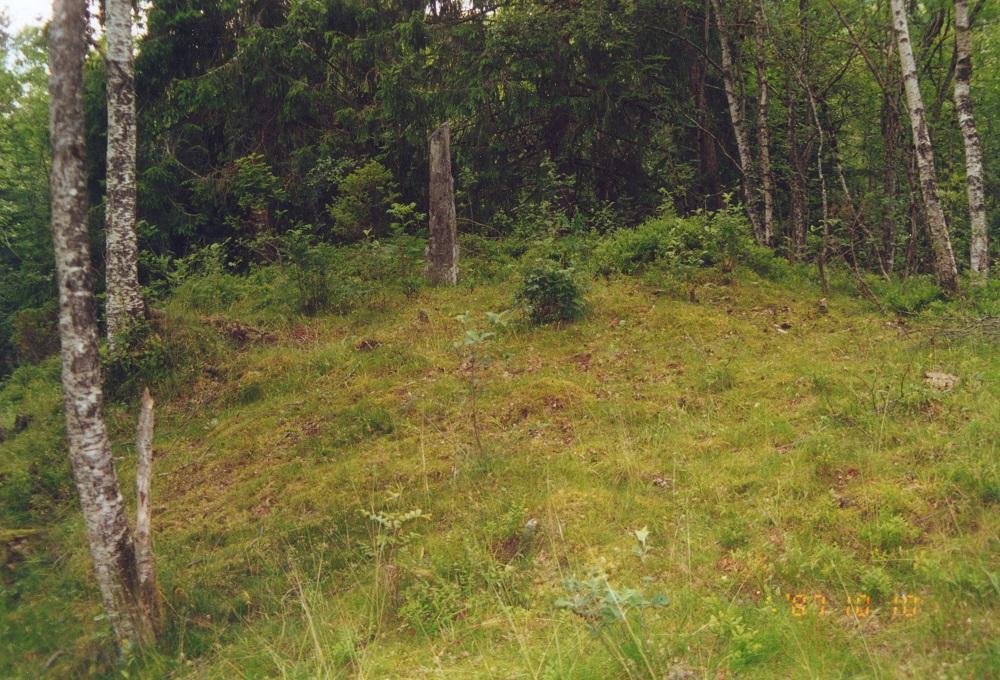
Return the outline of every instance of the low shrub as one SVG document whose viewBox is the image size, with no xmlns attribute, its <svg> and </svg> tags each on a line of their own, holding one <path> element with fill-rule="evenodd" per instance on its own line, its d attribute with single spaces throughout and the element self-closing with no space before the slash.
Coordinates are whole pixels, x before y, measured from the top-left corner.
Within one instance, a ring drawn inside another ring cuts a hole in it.
<svg viewBox="0 0 1000 680">
<path fill-rule="evenodd" d="M 599 273 L 607 275 L 613 273 L 632 273 L 647 265 L 669 256 L 672 246 L 671 228 L 674 219 L 666 220 L 657 218 L 647 221 L 632 229 L 624 229 L 614 232 L 598 246 L 595 255 L 595 265 Z"/>
<path fill-rule="evenodd" d="M 423 281 L 420 269 L 424 247 L 423 239 L 402 234 L 386 239 L 370 238 L 356 245 L 337 247 L 328 243 L 319 242 L 313 237 L 310 226 L 306 225 L 286 234 L 283 239 L 287 262 L 286 273 L 291 282 L 295 298 L 293 306 L 301 313 L 311 315 L 326 311 L 343 314 L 361 307 L 384 307 L 388 293 L 397 291 L 409 297 L 419 290 Z"/>
<path fill-rule="evenodd" d="M 222 311 L 235 302 L 255 290 L 260 290 L 245 276 L 241 276 L 235 273 L 235 264 L 229 259 L 227 250 L 229 243 L 225 241 L 208 245 L 184 257 L 173 260 L 172 269 L 168 274 L 169 284 L 173 291 L 172 297 L 175 304 L 188 310 L 206 313 L 216 313 Z"/>
<path fill-rule="evenodd" d="M 860 539 L 872 547 L 886 552 L 894 550 L 906 544 L 915 539 L 919 531 L 900 515 L 890 515 L 886 517 L 881 517 L 862 526 L 859 533 Z"/>
<path fill-rule="evenodd" d="M 971 285 L 966 288 L 966 294 L 970 311 L 977 316 L 1000 317 L 1000 279 L 994 278 L 981 285 Z M 993 276 L 1000 276 L 1000 268 Z"/>
<path fill-rule="evenodd" d="M 464 285 L 473 285 L 505 280 L 516 270 L 518 259 L 528 246 L 523 242 L 512 238 L 492 238 L 476 234 L 460 234 L 460 282 Z"/>
<path fill-rule="evenodd" d="M 755 246 L 747 220 L 738 207 L 730 207 L 716 212 L 698 211 L 686 217 L 678 217 L 666 211 L 632 229 L 623 229 L 613 232 L 598 245 L 594 254 L 594 262 L 598 273 L 606 275 L 617 273 L 633 273 L 655 263 L 683 272 L 696 268 L 717 265 L 729 271 L 740 259 L 749 258 L 752 263 L 761 257 L 760 249 Z"/>
<path fill-rule="evenodd" d="M 572 269 L 563 268 L 549 261 L 538 261 L 526 269 L 519 289 L 516 294 L 516 303 L 524 308 L 532 324 L 542 324 L 572 321 L 582 316 L 584 310 L 583 293 L 582 288 L 575 278 Z"/>
<path fill-rule="evenodd" d="M 881 279 L 873 280 L 871 284 L 875 294 L 895 313 L 909 315 L 916 314 L 926 309 L 936 302 L 943 299 L 943 293 L 932 277 L 928 276 L 914 276 L 904 279 L 895 279 L 888 281 Z"/>
<path fill-rule="evenodd" d="M 314 243 L 308 228 L 298 228 L 284 235 L 284 249 L 288 259 L 287 272 L 296 296 L 295 305 L 302 314 L 311 315 L 332 308 L 339 312 L 347 311 L 355 305 L 352 283 L 338 278 L 336 284 L 330 274 L 329 263 L 335 258 L 332 246 Z"/>
<path fill-rule="evenodd" d="M 399 196 L 392 173 L 376 160 L 370 160 L 347 175 L 339 182 L 337 198 L 327 206 L 327 211 L 333 222 L 333 230 L 336 235 L 347 240 L 357 240 L 369 235 L 381 236 L 387 233 L 392 218 L 399 218 L 389 213 Z"/>
<path fill-rule="evenodd" d="M 114 348 L 104 347 L 102 361 L 105 397 L 111 400 L 127 400 L 135 397 L 142 388 L 165 380 L 170 373 L 171 365 L 168 348 L 165 343 L 148 322 L 142 321 L 132 324 L 117 340 Z"/>
</svg>

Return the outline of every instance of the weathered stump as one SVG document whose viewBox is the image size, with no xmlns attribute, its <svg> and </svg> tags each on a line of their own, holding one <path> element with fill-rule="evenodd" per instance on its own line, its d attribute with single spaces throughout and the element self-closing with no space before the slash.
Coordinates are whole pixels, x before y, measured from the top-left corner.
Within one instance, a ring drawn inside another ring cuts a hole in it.
<svg viewBox="0 0 1000 680">
<path fill-rule="evenodd" d="M 449 126 L 445 123 L 435 130 L 430 137 L 429 233 L 429 239 L 427 244 L 425 274 L 431 284 L 456 284 L 458 273 L 458 255 L 457 222 L 454 195 L 454 186 L 451 168 Z"/>
</svg>

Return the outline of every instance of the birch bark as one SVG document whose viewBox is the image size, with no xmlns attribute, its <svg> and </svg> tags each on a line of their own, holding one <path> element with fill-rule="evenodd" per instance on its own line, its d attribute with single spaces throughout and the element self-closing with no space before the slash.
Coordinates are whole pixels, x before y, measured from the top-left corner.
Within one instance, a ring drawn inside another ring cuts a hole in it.
<svg viewBox="0 0 1000 680">
<path fill-rule="evenodd" d="M 106 312 L 108 341 L 113 347 L 131 322 L 141 317 L 144 309 L 138 281 L 138 252 L 136 230 L 136 116 L 132 45 L 132 0 L 105 0 L 108 129 L 107 133 L 106 268 L 107 303 Z"/>
<path fill-rule="evenodd" d="M 742 191 L 748 215 L 758 242 L 764 243 L 764 228 L 757 210 L 757 191 L 750 148 L 743 115 L 744 106 L 737 88 L 733 68 L 733 61 L 727 25 L 721 10 L 720 0 L 711 0 L 713 10 L 715 14 L 721 52 L 721 62 L 724 87 L 739 158 L 742 181 Z"/>
<path fill-rule="evenodd" d="M 55 0 L 49 31 L 51 184 L 51 214 L 59 296 L 62 375 L 67 438 L 72 471 L 79 496 L 98 587 L 120 648 L 148 640 L 151 632 L 138 604 L 138 581 L 133 539 L 118 484 L 104 421 L 95 304 L 92 286 L 88 235 L 86 227 L 86 199 L 82 84 L 86 44 L 85 0 Z"/>
<path fill-rule="evenodd" d="M 955 0 L 956 53 L 957 57 L 954 92 L 955 104 L 965 150 L 967 187 L 970 216 L 971 235 L 970 244 L 970 262 L 974 283 L 981 284 L 987 280 L 989 271 L 988 243 L 983 171 L 982 150 L 973 112 L 970 88 L 972 70 L 970 21 L 967 0 Z"/>
<path fill-rule="evenodd" d="M 927 217 L 927 226 L 933 253 L 936 275 L 941 286 L 950 293 L 956 293 L 959 288 L 957 268 L 943 209 L 939 197 L 933 150 L 925 113 L 909 32 L 904 0 L 891 0 L 893 24 L 900 60 L 920 181 L 920 186 Z"/>
<path fill-rule="evenodd" d="M 755 32 L 756 52 L 756 70 L 758 85 L 758 123 L 757 132 L 759 152 L 762 196 L 763 200 L 762 238 L 764 245 L 772 245 L 774 230 L 774 201 L 775 189 L 770 154 L 769 97 L 769 88 L 766 58 L 766 28 L 763 2 L 757 3 Z"/>
</svg>

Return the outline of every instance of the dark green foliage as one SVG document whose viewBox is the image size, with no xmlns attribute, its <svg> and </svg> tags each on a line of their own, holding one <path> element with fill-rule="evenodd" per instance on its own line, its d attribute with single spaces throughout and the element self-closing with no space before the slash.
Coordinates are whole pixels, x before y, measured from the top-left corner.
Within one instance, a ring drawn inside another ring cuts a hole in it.
<svg viewBox="0 0 1000 680">
<path fill-rule="evenodd" d="M 340 182 L 337 198 L 326 207 L 333 222 L 334 233 L 349 240 L 356 240 L 368 235 L 381 236 L 386 234 L 389 226 L 389 210 L 399 196 L 394 179 L 387 169 L 379 161 L 371 160 L 350 173 Z"/>
<path fill-rule="evenodd" d="M 574 276 L 573 270 L 561 268 L 550 262 L 540 261 L 529 266 L 524 273 L 521 284 L 516 294 L 515 301 L 524 308 L 531 322 L 535 324 L 545 324 L 572 321 L 582 316 L 584 310 L 583 291 Z"/>
<path fill-rule="evenodd" d="M 148 322 L 137 322 L 118 338 L 114 350 L 106 347 L 102 355 L 102 362 L 105 397 L 110 400 L 128 400 L 136 397 L 144 387 L 150 387 L 166 379 L 172 367 L 170 354 L 164 341 Z"/>
<path fill-rule="evenodd" d="M 0 32 L 0 179 L 0 379 L 10 372 L 19 360 L 35 361 L 52 346 L 47 341 L 37 348 L 18 343 L 41 328 L 45 312 L 55 300 L 53 252 L 49 226 L 48 158 L 48 104 L 45 41 L 40 29 L 32 28 L 15 38 Z M 15 314 L 21 309 L 37 310 L 24 317 Z M 15 323 L 19 324 L 20 340 L 15 337 Z"/>
<path fill-rule="evenodd" d="M 219 199 L 233 202 L 225 219 L 231 233 L 244 240 L 250 241 L 273 233 L 278 217 L 278 212 L 287 197 L 281 182 L 263 156 L 258 153 L 253 153 L 235 160 L 231 166 L 225 169 L 222 179 L 212 187 L 219 195 Z"/>
<path fill-rule="evenodd" d="M 487 12 L 480 7 L 434 6 L 418 3 L 377 4 L 324 0 L 258 3 L 157 0 L 151 4 L 136 66 L 140 108 L 141 216 L 159 228 L 148 245 L 174 252 L 231 236 L 248 227 L 243 189 L 235 178 L 247 165 L 265 167 L 280 183 L 280 210 L 271 205 L 270 220 L 279 233 L 302 223 L 315 225 L 318 234 L 355 240 L 366 230 L 382 236 L 388 224 L 384 212 L 399 195 L 422 206 L 427 192 L 427 132 L 444 120 L 452 120 L 459 216 L 475 231 L 502 223 L 492 217 L 502 210 L 537 237 L 537 218 L 563 212 L 574 220 L 593 214 L 590 227 L 603 231 L 648 212 L 658 202 L 658 189 L 690 176 L 696 163 L 686 153 L 687 131 L 668 129 L 664 123 L 690 103 L 672 94 L 687 90 L 691 54 L 681 36 L 672 37 L 655 29 L 662 16 L 677 9 L 675 1 L 624 7 L 598 0 L 568 6 L 529 2 Z M 99 100 L 88 100 L 93 120 L 100 120 Z"/>
<path fill-rule="evenodd" d="M 889 308 L 898 314 L 915 314 L 927 308 L 935 302 L 944 298 L 942 291 L 930 276 L 914 276 L 903 280 L 886 281 L 882 279 L 873 281 L 872 286 L 875 293 Z"/>
<path fill-rule="evenodd" d="M 58 326 L 58 308 L 54 299 L 40 307 L 21 309 L 12 316 L 11 325 L 13 329 L 13 342 L 18 360 L 27 363 L 36 363 L 59 352 L 60 346 Z"/>
<path fill-rule="evenodd" d="M 389 292 L 398 291 L 409 297 L 422 285 L 419 268 L 424 243 L 419 239 L 403 235 L 387 239 L 369 239 L 350 247 L 336 247 L 318 240 L 307 226 L 291 231 L 282 238 L 282 247 L 287 256 L 286 272 L 293 285 L 295 297 L 294 307 L 300 313 L 311 315 L 326 311 L 343 314 L 363 306 L 383 307 Z"/>
<path fill-rule="evenodd" d="M 330 277 L 328 265 L 331 259 L 329 250 L 314 243 L 307 230 L 297 229 L 288 233 L 284 239 L 285 248 L 289 262 L 288 273 L 297 294 L 297 306 L 303 314 L 310 315 L 329 309 L 342 312 L 351 309 L 356 302 L 346 289 L 346 281 L 339 281 L 340 287 L 336 291 Z"/>
<path fill-rule="evenodd" d="M 59 386 L 59 362 L 53 358 L 39 364 L 20 366 L 0 386 L 0 448 L 4 452 L 0 465 L 0 529 L 41 523 L 51 520 L 66 501 L 74 497 L 73 489 L 65 447 L 61 396 Z M 22 431 L 16 426 L 17 416 L 30 418 L 30 426 Z"/>
<path fill-rule="evenodd" d="M 590 267 L 593 261 L 595 249 L 599 242 L 596 234 L 592 232 L 588 232 L 580 234 L 573 233 L 561 236 L 548 236 L 544 238 L 532 240 L 519 247 L 514 247 L 513 252 L 517 252 L 522 260 L 528 262 L 542 262 L 557 265 L 563 268 L 585 269 Z"/>
<path fill-rule="evenodd" d="M 973 287 L 967 290 L 969 306 L 973 314 L 982 317 L 991 317 L 995 318 L 1000 317 L 1000 279 L 994 277 L 984 285 Z"/>
<path fill-rule="evenodd" d="M 595 255 L 595 262 L 598 272 L 603 274 L 636 272 L 655 262 L 683 273 L 695 268 L 707 266 L 719 266 L 729 271 L 737 261 L 757 253 L 747 220 L 738 208 L 732 207 L 715 212 L 697 211 L 686 217 L 664 214 L 646 221 L 634 228 L 615 231 L 598 246 Z"/>
</svg>

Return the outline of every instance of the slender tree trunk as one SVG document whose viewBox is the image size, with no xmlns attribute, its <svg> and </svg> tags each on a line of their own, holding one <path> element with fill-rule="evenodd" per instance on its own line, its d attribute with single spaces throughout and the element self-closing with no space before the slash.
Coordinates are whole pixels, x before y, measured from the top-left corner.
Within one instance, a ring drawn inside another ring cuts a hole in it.
<svg viewBox="0 0 1000 680">
<path fill-rule="evenodd" d="M 817 132 L 817 144 L 816 155 L 817 175 L 820 187 L 821 196 L 822 224 L 822 238 L 817 261 L 823 292 L 829 295 L 829 282 L 826 271 L 826 266 L 829 247 L 830 233 L 829 227 L 830 217 L 828 193 L 823 164 L 823 156 L 825 140 L 824 128 L 822 124 L 816 99 L 806 74 L 800 73 L 800 83 L 807 96 L 808 103 Z"/>
<path fill-rule="evenodd" d="M 709 102 L 706 84 L 708 69 L 708 62 L 704 55 L 700 54 L 698 58 L 701 74 L 698 83 L 698 90 L 697 94 L 699 114 L 699 145 L 702 161 L 702 169 L 708 201 L 707 205 L 710 209 L 717 210 L 722 207 L 718 156 L 715 137 L 710 132 L 712 125 L 711 107 Z M 709 44 L 711 29 L 711 12 L 708 0 L 704 4 L 703 35 L 705 46 Z"/>
<path fill-rule="evenodd" d="M 909 33 L 904 0 L 891 0 L 894 29 L 899 53 L 920 179 L 920 185 L 927 216 L 928 230 L 932 247 L 937 278 L 942 287 L 950 293 L 955 293 L 959 290 L 958 274 L 944 212 L 939 198 L 933 149 L 927 124 Z"/>
<path fill-rule="evenodd" d="M 135 537 L 137 569 L 141 604 L 144 609 L 144 616 L 153 626 L 155 630 L 159 630 L 160 618 L 160 604 L 151 539 L 151 521 L 150 498 L 153 454 L 154 402 L 147 388 L 142 394 L 140 413 L 137 429 L 137 452 L 138 456 L 136 477 L 137 495 L 137 507 Z"/>
<path fill-rule="evenodd" d="M 900 128 L 896 100 L 887 89 L 883 94 L 881 117 L 881 130 L 884 144 L 883 169 L 883 192 L 884 196 L 883 211 L 880 228 L 881 232 L 881 259 L 888 273 L 892 274 L 895 258 L 896 220 L 898 213 L 898 170 L 899 160 L 898 145 Z"/>
<path fill-rule="evenodd" d="M 769 89 L 766 58 L 766 28 L 763 1 L 757 3 L 755 32 L 756 48 L 756 70 L 758 85 L 758 124 L 757 131 L 763 204 L 763 244 L 772 245 L 774 230 L 774 179 L 771 165 L 770 150 L 769 105 Z"/>
<path fill-rule="evenodd" d="M 133 539 L 119 489 L 104 420 L 94 296 L 92 286 L 88 235 L 86 227 L 86 198 L 82 85 L 87 32 L 84 0 L 55 0 L 49 34 L 51 173 L 51 215 L 59 294 L 62 373 L 67 438 L 72 470 L 79 495 L 98 586 L 119 645 L 124 647 L 151 639 L 152 631 L 139 603 L 138 573 Z"/>
<path fill-rule="evenodd" d="M 105 15 L 108 129 L 107 134 L 106 265 L 107 303 L 106 311 L 108 339 L 112 346 L 134 320 L 141 318 L 144 308 L 138 281 L 138 254 L 136 230 L 136 115 L 132 47 L 132 0 L 105 0 Z"/>
<path fill-rule="evenodd" d="M 786 85 L 788 111 L 787 134 L 789 165 L 791 249 L 793 258 L 800 261 L 805 258 L 808 223 L 807 170 L 807 151 L 802 149 L 799 139 L 799 98 L 790 81 Z M 799 32 L 798 65 L 787 65 L 787 72 L 792 72 L 796 68 L 801 69 L 802 75 L 808 71 L 808 58 L 807 39 L 808 23 L 806 15 L 807 4 L 805 0 L 799 0 L 798 15 Z"/>
<path fill-rule="evenodd" d="M 698 148 L 699 170 L 698 190 L 708 209 L 715 210 L 721 207 L 718 157 L 714 137 L 711 133 L 711 113 L 706 86 L 708 65 L 705 55 L 692 47 L 688 49 L 692 63 L 690 74 L 690 83 L 697 110 L 697 124 L 696 139 Z M 704 44 L 708 44 L 711 22 L 711 13 L 706 1 L 704 17 Z"/>
<path fill-rule="evenodd" d="M 764 243 L 764 227 L 757 210 L 757 190 L 754 178 L 749 141 L 745 126 L 743 113 L 745 106 L 735 80 L 732 54 L 727 26 L 721 10 L 720 0 L 711 0 L 713 10 L 715 14 L 721 52 L 721 62 L 724 87 L 739 158 L 742 177 L 742 191 L 748 215 L 758 242 Z"/>
<path fill-rule="evenodd" d="M 456 284 L 458 272 L 458 251 L 457 226 L 453 179 L 451 168 L 449 126 L 445 123 L 435 130 L 430 137 L 429 235 L 427 248 L 426 275 L 429 281 L 436 284 Z"/>
<path fill-rule="evenodd" d="M 856 257 L 859 242 L 857 231 L 859 227 L 865 234 L 867 243 L 871 245 L 874 252 L 874 258 L 883 277 L 888 279 L 888 273 L 884 264 L 881 260 L 881 255 L 874 237 L 867 225 L 862 214 L 854 201 L 841 156 L 839 150 L 837 135 L 831 122 L 827 127 L 829 141 L 830 155 L 839 180 L 844 201 L 850 212 L 850 221 L 848 225 L 848 237 L 850 241 L 850 250 L 852 257 Z M 853 267 L 857 270 L 858 264 L 855 258 L 852 262 Z M 824 113 L 827 113 L 825 102 L 821 107 Z"/>
<path fill-rule="evenodd" d="M 906 250 L 906 264 L 904 277 L 907 278 L 918 271 L 918 250 L 920 246 L 920 235 L 926 231 L 923 227 L 926 222 L 920 197 L 919 180 L 917 179 L 916 154 L 912 152 L 912 148 L 908 145 L 904 160 L 906 169 L 909 193 L 908 212 L 910 230 Z"/>
<path fill-rule="evenodd" d="M 982 284 L 987 279 L 989 271 L 988 242 L 983 173 L 982 150 L 973 112 L 970 90 L 970 82 L 972 71 L 971 46 L 971 33 L 967 0 L 955 0 L 956 46 L 957 62 L 954 92 L 955 104 L 965 149 L 967 185 L 967 191 L 970 213 L 971 236 L 970 241 L 970 262 L 974 282 Z"/>
<path fill-rule="evenodd" d="M 825 137 L 818 106 L 808 74 L 808 52 L 806 48 L 806 37 L 809 29 L 807 12 L 808 8 L 808 0 L 799 0 L 798 7 L 800 37 L 799 56 L 798 63 L 790 65 L 790 69 L 806 96 L 806 100 L 817 133 L 816 158 L 816 167 L 821 199 L 821 214 L 822 236 L 817 261 L 818 271 L 823 292 L 829 294 L 829 280 L 827 275 L 826 266 L 829 248 L 830 233 L 829 229 L 830 217 L 828 193 L 823 163 Z"/>
<path fill-rule="evenodd" d="M 789 164 L 790 214 L 791 245 L 790 249 L 793 259 L 801 261 L 804 257 L 807 225 L 807 210 L 806 173 L 802 149 L 798 138 L 799 128 L 796 97 L 792 93 L 792 87 L 789 83 L 788 92 L 788 131 L 787 135 Z"/>
</svg>

